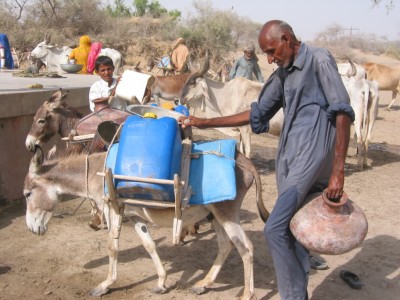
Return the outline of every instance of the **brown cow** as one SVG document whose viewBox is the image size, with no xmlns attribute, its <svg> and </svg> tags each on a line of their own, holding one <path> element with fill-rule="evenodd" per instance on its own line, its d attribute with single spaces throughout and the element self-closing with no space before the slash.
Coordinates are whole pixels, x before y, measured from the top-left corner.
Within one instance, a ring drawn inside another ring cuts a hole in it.
<svg viewBox="0 0 400 300">
<path fill-rule="evenodd" d="M 398 93 L 400 93 L 400 67 L 389 67 L 384 65 L 373 63 L 367 63 L 363 65 L 367 75 L 367 79 L 371 81 L 373 80 L 377 81 L 379 89 L 380 90 L 388 91 L 392 91 L 392 102 L 388 105 L 387 109 L 390 110 L 396 99 Z"/>
</svg>

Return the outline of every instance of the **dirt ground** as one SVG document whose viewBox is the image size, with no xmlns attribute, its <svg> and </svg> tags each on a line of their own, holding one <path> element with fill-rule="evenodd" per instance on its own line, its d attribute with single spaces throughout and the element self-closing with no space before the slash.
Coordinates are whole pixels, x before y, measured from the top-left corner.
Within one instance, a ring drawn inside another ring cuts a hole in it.
<svg viewBox="0 0 400 300">
<path fill-rule="evenodd" d="M 375 124 L 369 155 L 369 166 L 361 171 L 356 168 L 354 140 L 351 144 L 346 164 L 346 178 L 345 189 L 351 199 L 363 209 L 369 222 L 368 236 L 359 247 L 348 253 L 336 256 L 323 256 L 329 264 L 329 270 L 311 271 L 308 289 L 311 299 L 330 299 L 334 300 L 349 299 L 399 299 L 400 289 L 400 214 L 400 99 L 391 112 L 384 109 L 390 101 L 391 93 L 382 91 L 379 106 L 379 117 Z M 108 267 L 107 230 L 94 231 L 87 226 L 90 216 L 90 204 L 86 201 L 80 206 L 82 198 L 62 202 L 50 223 L 49 230 L 45 236 L 36 236 L 28 231 L 24 217 L 25 209 L 23 200 L 19 205 L 0 208 L 0 299 L 92 299 L 88 292 L 106 277 Z M 191 293 L 190 288 L 195 282 L 205 276 L 217 253 L 216 239 L 209 223 L 201 224 L 199 236 L 187 238 L 184 246 L 172 246 L 172 230 L 150 226 L 151 233 L 158 247 L 159 254 L 165 265 L 168 275 L 167 283 L 169 290 L 166 294 L 156 295 L 151 293 L 157 282 L 156 272 L 151 259 L 137 237 L 130 221 L 126 220 L 121 233 L 118 275 L 118 280 L 103 299 L 184 299 L 188 300 L 203 299 L 233 299 L 241 295 L 243 284 L 243 266 L 239 255 L 235 250 L 230 254 L 215 283 L 205 294 L 198 296 Z M 241 213 L 242 224 L 254 245 L 254 267 L 256 295 L 258 299 L 271 300 L 279 299 L 272 262 L 263 235 L 264 225 L 258 216 L 255 201 L 255 187 L 251 188 L 245 199 Z M 252 144 L 253 160 L 261 176 L 264 200 L 269 211 L 273 208 L 276 195 L 274 168 L 274 158 L 278 139 L 267 134 L 253 136 Z M 364 284 L 361 290 L 353 290 L 340 279 L 339 274 L 342 269 L 350 270 L 358 274 Z M 224 138 L 213 130 L 203 131 L 195 130 L 195 136 L 199 138 Z M 264 72 L 269 72 L 263 57 L 262 68 Z"/>
</svg>

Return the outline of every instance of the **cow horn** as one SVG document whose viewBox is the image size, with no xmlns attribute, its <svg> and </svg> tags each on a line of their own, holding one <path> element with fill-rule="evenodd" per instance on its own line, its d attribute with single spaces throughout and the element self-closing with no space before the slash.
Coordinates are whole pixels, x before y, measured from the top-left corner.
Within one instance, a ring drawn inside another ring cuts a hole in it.
<svg viewBox="0 0 400 300">
<path fill-rule="evenodd" d="M 350 69 L 347 73 L 347 77 L 352 77 L 356 75 L 357 71 L 357 70 L 353 62 L 349 59 L 349 62 L 351 66 L 351 72 Z"/>
<path fill-rule="evenodd" d="M 189 59 L 188 66 L 189 72 L 192 72 L 192 69 L 193 63 L 191 55 L 189 53 Z"/>
<path fill-rule="evenodd" d="M 202 76 L 209 70 L 210 64 L 208 51 L 206 51 L 205 60 L 199 71 L 199 75 Z"/>
<path fill-rule="evenodd" d="M 51 36 L 50 33 L 46 33 L 45 38 L 45 44 L 50 44 L 51 40 Z"/>
</svg>

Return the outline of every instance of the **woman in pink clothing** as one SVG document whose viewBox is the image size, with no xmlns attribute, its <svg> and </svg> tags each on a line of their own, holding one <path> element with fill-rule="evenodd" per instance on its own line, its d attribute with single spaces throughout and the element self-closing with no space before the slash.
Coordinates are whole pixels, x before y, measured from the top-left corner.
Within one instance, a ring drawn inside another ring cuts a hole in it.
<svg viewBox="0 0 400 300">
<path fill-rule="evenodd" d="M 96 60 L 99 55 L 102 48 L 102 43 L 100 42 L 95 42 L 91 44 L 91 48 L 88 56 L 87 63 L 87 72 L 92 75 L 95 70 L 95 62 Z"/>
</svg>

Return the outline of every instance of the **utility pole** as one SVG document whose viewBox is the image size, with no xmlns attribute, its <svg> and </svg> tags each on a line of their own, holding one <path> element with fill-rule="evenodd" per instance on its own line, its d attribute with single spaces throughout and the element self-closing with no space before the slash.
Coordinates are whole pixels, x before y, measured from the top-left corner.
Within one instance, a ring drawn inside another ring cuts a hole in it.
<svg viewBox="0 0 400 300">
<path fill-rule="evenodd" d="M 341 30 L 346 31 L 350 31 L 350 40 L 351 42 L 352 38 L 353 31 L 357 31 L 360 29 L 351 27 L 349 28 L 344 28 Z"/>
</svg>

